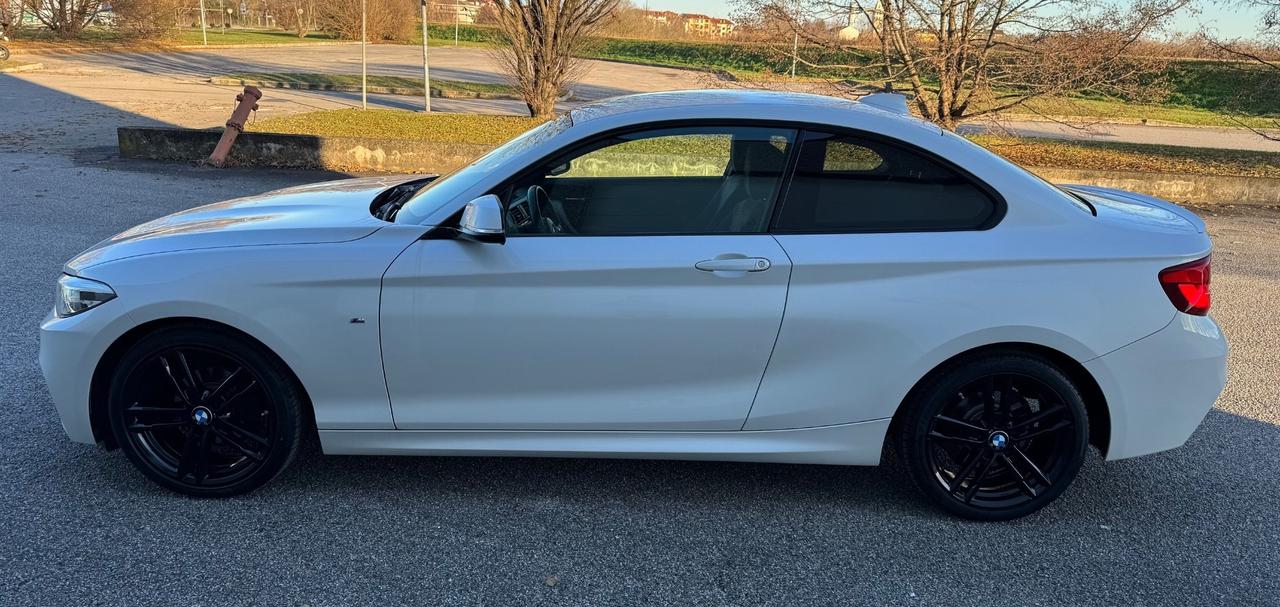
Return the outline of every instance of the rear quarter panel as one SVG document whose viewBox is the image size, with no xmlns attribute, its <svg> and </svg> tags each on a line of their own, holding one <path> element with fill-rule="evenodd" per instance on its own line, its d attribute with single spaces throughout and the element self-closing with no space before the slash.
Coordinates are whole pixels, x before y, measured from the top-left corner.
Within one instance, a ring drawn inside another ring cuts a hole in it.
<svg viewBox="0 0 1280 607">
<path fill-rule="evenodd" d="M 1078 218 L 1030 225 L 1018 221 L 1011 209 L 1022 201 L 1010 201 L 1010 218 L 988 231 L 776 236 L 794 264 L 784 320 L 770 364 L 745 428 L 749 430 L 809 427 L 892 417 L 909 390 L 928 372 L 955 355 L 984 345 L 1015 342 L 1049 346 L 1083 363 L 1152 334 L 1169 324 L 1176 314 L 1156 280 L 1160 269 L 1207 253 L 1208 238 L 1127 230 L 1108 225 L 1081 211 Z"/>
</svg>

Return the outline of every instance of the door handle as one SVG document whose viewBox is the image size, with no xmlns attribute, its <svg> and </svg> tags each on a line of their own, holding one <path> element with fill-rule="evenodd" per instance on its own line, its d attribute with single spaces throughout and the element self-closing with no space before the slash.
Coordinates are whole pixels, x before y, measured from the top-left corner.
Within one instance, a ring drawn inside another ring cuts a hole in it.
<svg viewBox="0 0 1280 607">
<path fill-rule="evenodd" d="M 700 261 L 695 264 L 695 268 L 702 271 L 715 272 L 758 272 L 767 270 L 772 266 L 769 259 L 758 257 L 749 257 L 745 258 L 725 258 Z"/>
</svg>

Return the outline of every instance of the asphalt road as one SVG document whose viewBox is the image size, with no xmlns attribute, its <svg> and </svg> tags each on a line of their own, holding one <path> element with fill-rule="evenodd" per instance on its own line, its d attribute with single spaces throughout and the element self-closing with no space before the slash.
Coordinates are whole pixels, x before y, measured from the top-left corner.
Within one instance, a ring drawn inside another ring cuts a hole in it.
<svg viewBox="0 0 1280 607">
<path fill-rule="evenodd" d="M 0 605 L 362 605 L 366 604 L 729 605 L 1277 605 L 1280 599 L 1280 358 L 1280 211 L 1218 207 L 1205 212 L 1219 249 L 1215 256 L 1215 313 L 1232 342 L 1230 383 L 1217 405 L 1184 449 L 1110 464 L 1091 455 L 1076 483 L 1057 503 L 1031 517 L 1008 524 L 977 524 L 950 518 L 926 505 L 903 478 L 890 469 L 708 463 L 503 459 L 324 457 L 313 446 L 275 483 L 242 499 L 196 501 L 162 491 L 143 479 L 121 455 L 69 442 L 63 435 L 37 366 L 37 325 L 49 308 L 61 262 L 103 237 L 164 213 L 267 189 L 335 177 L 318 173 L 222 171 L 117 160 L 98 144 L 106 131 L 96 124 L 138 116 L 71 96 L 50 96 L 42 112 L 25 106 L 0 114 L 0 495 Z M 15 90 L 13 80 L 0 80 L 0 96 Z"/>
<path fill-rule="evenodd" d="M 42 54 L 23 58 L 40 60 L 47 68 L 12 77 L 48 90 L 46 94 L 69 94 L 181 126 L 203 128 L 222 124 L 230 112 L 236 88 L 213 86 L 205 81 L 211 76 L 239 72 L 314 72 L 360 74 L 359 45 L 302 46 L 263 48 L 239 48 L 181 52 L 60 54 Z M 1280 141 L 1268 140 L 1245 129 L 1158 126 L 1137 124 L 1099 124 L 1081 128 L 1046 121 L 1002 120 L 998 131 L 1021 135 L 1062 139 L 1150 143 L 1199 147 L 1212 147 L 1280 152 Z M 573 91 L 577 99 L 588 100 L 636 92 L 725 86 L 706 74 L 693 71 L 590 60 L 587 71 Z M 435 78 L 479 82 L 502 82 L 501 75 L 490 50 L 446 45 L 431 48 L 432 73 Z M 310 110 L 360 106 L 359 94 L 271 89 L 260 104 L 262 117 Z M 400 45 L 371 45 L 368 50 L 370 74 L 416 77 L 421 76 L 421 47 Z M 436 111 L 463 111 L 520 114 L 526 112 L 522 103 L 509 101 L 432 100 Z M 419 109 L 421 101 L 413 97 L 375 95 L 369 101 L 375 107 Z M 983 130 L 988 126 L 972 124 L 966 130 Z"/>
</svg>

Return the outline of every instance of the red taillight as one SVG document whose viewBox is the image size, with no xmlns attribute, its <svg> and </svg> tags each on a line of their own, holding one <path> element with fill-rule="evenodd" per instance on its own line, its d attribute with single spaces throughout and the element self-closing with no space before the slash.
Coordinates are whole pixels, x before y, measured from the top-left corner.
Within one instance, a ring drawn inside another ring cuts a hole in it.
<svg viewBox="0 0 1280 607">
<path fill-rule="evenodd" d="M 1180 311 L 1188 314 L 1203 316 L 1207 314 L 1211 306 L 1210 275 L 1211 261 L 1209 256 L 1199 260 L 1171 267 L 1160 272 L 1159 280 L 1170 301 Z"/>
</svg>

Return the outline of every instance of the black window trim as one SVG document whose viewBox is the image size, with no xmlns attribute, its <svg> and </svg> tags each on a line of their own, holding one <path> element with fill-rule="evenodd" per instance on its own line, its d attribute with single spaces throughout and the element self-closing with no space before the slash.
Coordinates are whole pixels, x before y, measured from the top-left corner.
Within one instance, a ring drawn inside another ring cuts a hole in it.
<svg viewBox="0 0 1280 607">
<path fill-rule="evenodd" d="M 809 122 L 747 118 L 726 118 L 722 119 L 673 119 L 625 126 L 600 132 L 539 158 L 486 192 L 503 198 L 515 184 L 558 158 L 567 157 L 607 140 L 632 133 L 684 127 L 756 127 L 790 129 L 796 133 L 781 178 L 770 204 L 769 221 L 764 231 L 740 232 L 671 232 L 599 234 L 507 234 L 507 238 L 577 237 L 582 238 L 605 237 L 642 237 L 792 235 L 985 231 L 996 227 L 1006 215 L 1007 203 L 996 189 L 955 163 L 926 149 L 890 136 L 855 128 Z M 793 179 L 800 152 L 807 135 L 811 132 L 836 136 L 849 136 L 899 148 L 919 155 L 956 173 L 991 199 L 995 208 L 987 220 L 975 227 L 934 227 L 875 229 L 849 229 L 781 230 L 777 228 L 777 222 Z"/>
</svg>

